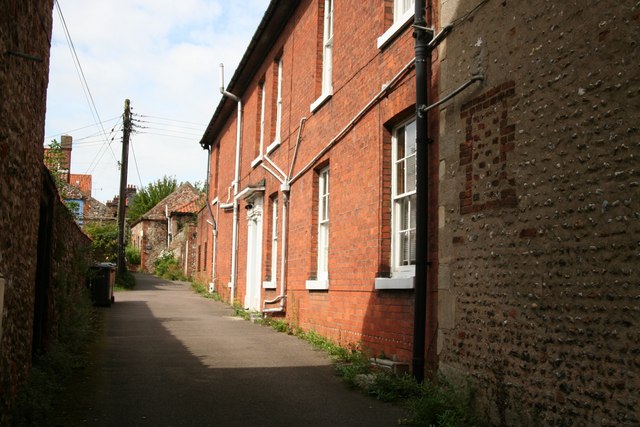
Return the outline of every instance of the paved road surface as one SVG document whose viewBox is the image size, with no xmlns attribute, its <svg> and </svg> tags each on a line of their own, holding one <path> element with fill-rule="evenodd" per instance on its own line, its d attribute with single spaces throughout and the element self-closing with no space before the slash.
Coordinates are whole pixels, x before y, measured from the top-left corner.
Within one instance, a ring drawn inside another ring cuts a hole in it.
<svg viewBox="0 0 640 427">
<path fill-rule="evenodd" d="M 187 284 L 166 281 L 147 275 L 136 275 L 136 290 L 116 293 L 116 303 L 110 308 L 104 308 L 106 322 L 103 340 L 90 375 L 80 387 L 82 391 L 69 418 L 74 425 L 119 426 L 395 426 L 403 415 L 401 409 L 377 401 L 347 388 L 335 374 L 326 355 L 311 348 L 306 342 L 232 316 L 232 311 L 226 305 L 203 298 L 194 293 Z"/>
</svg>

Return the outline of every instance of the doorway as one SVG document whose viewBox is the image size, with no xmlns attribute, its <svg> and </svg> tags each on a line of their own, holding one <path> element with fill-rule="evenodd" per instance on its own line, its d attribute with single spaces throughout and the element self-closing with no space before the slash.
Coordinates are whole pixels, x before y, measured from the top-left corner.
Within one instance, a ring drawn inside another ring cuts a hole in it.
<svg viewBox="0 0 640 427">
<path fill-rule="evenodd" d="M 246 285 L 246 290 L 244 306 L 247 310 L 260 311 L 262 274 L 262 239 L 263 217 L 263 197 L 259 195 L 247 200 L 247 245 Z"/>
</svg>

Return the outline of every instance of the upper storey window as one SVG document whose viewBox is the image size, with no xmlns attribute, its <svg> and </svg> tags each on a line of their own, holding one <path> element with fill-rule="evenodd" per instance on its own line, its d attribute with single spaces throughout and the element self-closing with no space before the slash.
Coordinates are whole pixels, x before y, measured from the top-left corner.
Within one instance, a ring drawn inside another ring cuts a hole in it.
<svg viewBox="0 0 640 427">
<path fill-rule="evenodd" d="M 323 36 L 320 63 L 321 81 L 321 94 L 311 106 L 310 109 L 312 112 L 316 110 L 330 98 L 333 92 L 332 79 L 333 37 L 334 5 L 333 0 L 325 0 L 320 14 L 322 19 L 319 23 L 321 27 Z"/>
<path fill-rule="evenodd" d="M 389 8 L 393 2 L 392 8 L 393 14 L 392 20 L 392 25 L 386 30 L 384 34 L 379 37 L 377 41 L 377 47 L 381 49 L 391 42 L 411 21 L 413 18 L 415 10 L 415 4 L 414 0 L 386 0 L 386 3 L 389 3 Z"/>
</svg>

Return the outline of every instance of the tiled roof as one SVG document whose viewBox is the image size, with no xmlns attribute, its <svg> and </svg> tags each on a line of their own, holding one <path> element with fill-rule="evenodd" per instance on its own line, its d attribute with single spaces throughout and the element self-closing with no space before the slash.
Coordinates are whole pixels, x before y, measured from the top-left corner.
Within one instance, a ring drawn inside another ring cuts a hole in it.
<svg viewBox="0 0 640 427">
<path fill-rule="evenodd" d="M 183 205 L 173 209 L 171 213 L 183 213 L 181 214 L 195 213 L 199 212 L 202 208 L 203 204 L 206 202 L 202 196 L 197 199 L 195 199 Z"/>
<path fill-rule="evenodd" d="M 87 196 L 91 197 L 92 187 L 92 175 L 78 174 L 70 174 L 69 183 L 73 186 L 78 188 Z"/>
<path fill-rule="evenodd" d="M 200 199 L 201 195 L 199 191 L 194 188 L 189 182 L 183 184 L 172 193 L 166 197 L 141 217 L 142 220 L 161 220 L 166 218 L 165 211 L 174 212 L 177 207 L 181 207 L 187 204 Z"/>
</svg>

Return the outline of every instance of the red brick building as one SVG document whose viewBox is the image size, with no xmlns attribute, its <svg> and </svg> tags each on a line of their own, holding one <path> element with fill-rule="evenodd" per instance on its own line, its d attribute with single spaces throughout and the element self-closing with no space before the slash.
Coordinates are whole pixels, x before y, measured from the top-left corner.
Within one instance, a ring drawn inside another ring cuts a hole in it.
<svg viewBox="0 0 640 427">
<path fill-rule="evenodd" d="M 437 32 L 450 25 L 447 37 L 431 51 L 429 94 L 429 212 L 415 211 L 415 54 L 412 34 L 413 2 L 391 0 L 351 2 L 312 0 L 287 2 L 274 0 L 269 6 L 200 143 L 210 149 L 209 206 L 200 212 L 198 226 L 198 275 L 226 299 L 267 314 L 281 316 L 305 330 L 313 330 L 344 345 L 361 345 L 373 354 L 409 362 L 412 356 L 414 293 L 414 278 L 416 217 L 428 213 L 428 253 L 425 367 L 452 377 L 468 377 L 476 383 L 491 420 L 500 425 L 637 425 L 640 309 L 638 305 L 640 233 L 637 160 L 640 77 L 631 59 L 638 49 L 640 8 L 627 2 L 545 3 L 457 0 L 427 2 L 427 24 Z"/>
<path fill-rule="evenodd" d="M 306 330 L 313 330 L 344 345 L 360 343 L 375 354 L 406 361 L 411 359 L 413 296 L 413 267 L 415 212 L 412 208 L 415 140 L 411 140 L 415 107 L 414 44 L 411 31 L 412 9 L 395 20 L 385 2 L 346 2 L 337 4 L 321 1 L 286 2 L 274 1 L 270 6 L 239 67 L 225 89 L 230 92 L 219 105 L 201 143 L 211 149 L 209 208 L 201 211 L 199 224 L 200 276 L 227 300 L 236 300 L 249 309 L 279 315 Z M 238 103 L 233 96 L 238 96 L 242 111 L 240 141 L 237 137 Z M 217 225 L 217 237 L 213 232 L 211 223 Z M 406 188 L 394 176 L 406 181 Z"/>
</svg>

